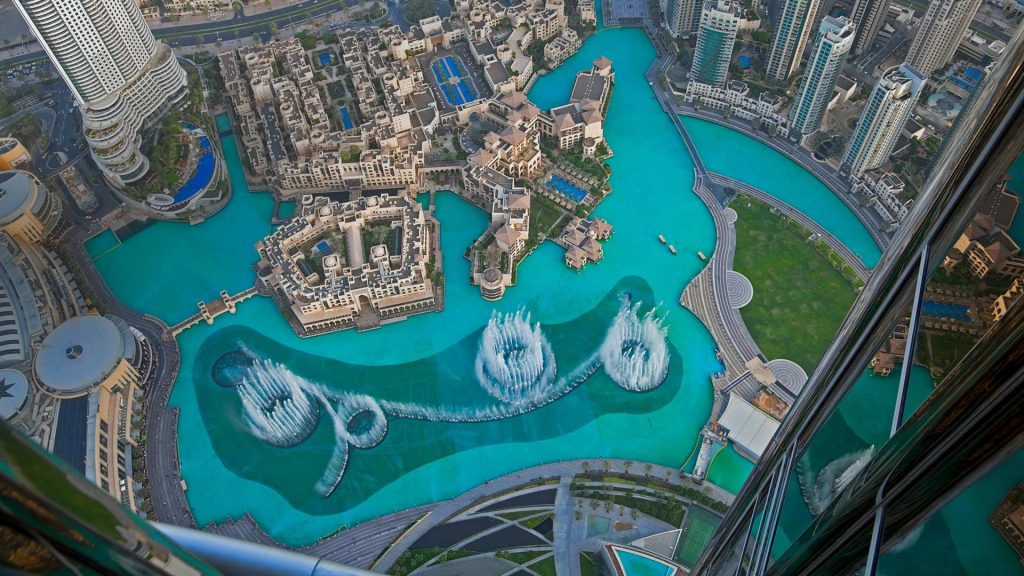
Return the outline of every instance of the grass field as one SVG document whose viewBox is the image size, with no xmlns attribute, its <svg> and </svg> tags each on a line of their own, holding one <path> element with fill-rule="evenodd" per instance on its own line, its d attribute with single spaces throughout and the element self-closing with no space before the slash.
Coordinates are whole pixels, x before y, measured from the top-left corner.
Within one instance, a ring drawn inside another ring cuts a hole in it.
<svg viewBox="0 0 1024 576">
<path fill-rule="evenodd" d="M 736 225 L 737 244 L 733 268 L 748 277 L 755 288 L 752 302 L 740 310 L 742 317 L 753 338 L 769 359 L 787 358 L 797 363 L 808 373 L 812 372 L 828 344 L 837 331 L 855 297 L 855 289 L 830 263 L 809 244 L 801 234 L 782 225 L 785 216 L 771 213 L 767 205 L 742 196 L 730 205 L 739 215 Z"/>
<path fill-rule="evenodd" d="M 685 518 L 680 536 L 680 541 L 675 554 L 676 559 L 685 567 L 692 568 L 699 559 L 714 531 L 722 520 L 713 514 L 697 506 L 691 506 L 688 510 Z"/>
</svg>

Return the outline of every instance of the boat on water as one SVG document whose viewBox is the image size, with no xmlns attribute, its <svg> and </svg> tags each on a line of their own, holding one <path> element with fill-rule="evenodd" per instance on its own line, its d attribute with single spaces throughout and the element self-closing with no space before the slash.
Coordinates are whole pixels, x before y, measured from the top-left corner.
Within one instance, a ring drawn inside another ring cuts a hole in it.
<svg viewBox="0 0 1024 576">
<path fill-rule="evenodd" d="M 676 249 L 673 245 L 669 245 L 668 248 L 670 252 L 674 255 L 677 254 L 677 250 Z"/>
<path fill-rule="evenodd" d="M 663 244 L 666 244 L 666 240 L 664 236 L 660 234 L 658 236 L 659 241 Z"/>
<path fill-rule="evenodd" d="M 699 258 L 703 261 L 707 261 L 707 257 L 706 256 L 702 251 L 698 251 L 697 254 Z"/>
</svg>

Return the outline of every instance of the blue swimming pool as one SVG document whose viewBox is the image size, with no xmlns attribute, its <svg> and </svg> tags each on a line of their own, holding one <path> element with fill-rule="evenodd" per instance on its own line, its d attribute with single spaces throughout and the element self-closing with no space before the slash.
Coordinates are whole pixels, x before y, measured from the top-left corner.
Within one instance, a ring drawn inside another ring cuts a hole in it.
<svg viewBox="0 0 1024 576">
<path fill-rule="evenodd" d="M 751 62 L 749 57 L 741 54 L 737 57 L 738 66 L 743 70 L 751 68 Z"/>
<path fill-rule="evenodd" d="M 925 316 L 948 319 L 968 323 L 972 322 L 968 313 L 969 309 L 967 306 L 956 305 L 939 303 L 934 301 L 925 300 L 922 305 L 922 311 Z"/>
<path fill-rule="evenodd" d="M 318 58 L 320 66 L 325 66 L 331 64 L 332 60 L 332 55 L 326 52 L 320 54 Z"/>
<path fill-rule="evenodd" d="M 343 106 L 339 108 L 339 109 L 344 129 L 346 130 L 350 129 L 354 126 L 349 112 L 347 107 Z"/>
<path fill-rule="evenodd" d="M 615 553 L 622 568 L 622 572 L 623 576 L 670 576 L 675 572 L 675 568 L 664 562 L 626 550 L 616 549 Z"/>
<path fill-rule="evenodd" d="M 586 195 L 585 191 L 561 177 L 553 174 L 551 178 L 547 183 L 548 187 L 564 195 L 577 203 L 585 199 Z"/>
<path fill-rule="evenodd" d="M 206 135 L 199 135 L 199 146 L 203 152 L 198 161 L 195 173 L 185 184 L 181 186 L 173 197 L 175 204 L 187 201 L 206 188 L 212 178 L 216 163 L 215 157 L 209 139 Z M 191 130 L 196 130 L 196 126 L 187 122 L 182 123 Z"/>
<path fill-rule="evenodd" d="M 446 100 L 454 107 L 477 99 L 479 95 L 471 83 L 463 76 L 463 72 L 456 59 L 449 55 L 432 62 L 431 67 L 440 88 Z"/>
</svg>

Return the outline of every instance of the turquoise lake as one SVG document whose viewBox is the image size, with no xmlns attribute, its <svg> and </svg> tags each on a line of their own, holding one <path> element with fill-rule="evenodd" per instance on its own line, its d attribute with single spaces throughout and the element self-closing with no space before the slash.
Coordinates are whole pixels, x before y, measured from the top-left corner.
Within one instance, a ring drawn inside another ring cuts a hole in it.
<svg viewBox="0 0 1024 576">
<path fill-rule="evenodd" d="M 695 252 L 713 253 L 715 241 L 711 217 L 692 191 L 692 164 L 669 118 L 660 109 L 643 75 L 655 54 L 642 30 L 616 29 L 595 33 L 575 56 L 536 84 L 529 97 L 543 109 L 566 102 L 575 73 L 603 54 L 613 60 L 617 78 L 604 130 L 614 155 L 611 194 L 595 213 L 616 227 L 602 261 L 578 273 L 564 266 L 561 248 L 546 242 L 519 267 L 518 282 L 498 304 L 485 302 L 468 282 L 469 264 L 461 255 L 487 225 L 485 214 L 448 192 L 436 196 L 446 279 L 446 311 L 418 316 L 368 333 L 344 332 L 307 339 L 297 339 L 271 301 L 257 297 L 240 305 L 237 314 L 220 316 L 213 326 L 200 325 L 179 336 L 182 364 L 170 403 L 180 409 L 179 448 L 189 501 L 199 526 L 249 513 L 274 537 L 289 545 L 303 545 L 340 528 L 419 504 L 450 497 L 497 476 L 529 466 L 566 459 L 617 457 L 672 466 L 691 465 L 697 436 L 711 408 L 710 373 L 719 369 L 709 333 L 691 314 L 677 304 L 681 291 L 702 266 Z M 600 338 L 624 290 L 665 316 L 673 367 L 659 389 L 638 394 L 615 389 L 600 372 L 560 399 L 530 413 L 485 424 L 442 425 L 392 418 L 388 435 L 378 447 L 353 452 L 349 469 L 335 493 L 325 500 L 312 489 L 317 471 L 288 474 L 305 449 L 314 460 L 322 438 L 315 432 L 306 444 L 290 449 L 253 447 L 237 426 L 237 414 L 206 378 L 211 354 L 233 343 L 252 343 L 293 370 L 339 390 L 352 390 L 378 397 L 407 393 L 448 408 L 454 392 L 474 384 L 461 375 L 491 314 L 526 309 L 551 338 L 562 367 L 568 368 Z M 90 241 L 88 248 L 114 292 L 129 305 L 173 324 L 195 313 L 197 301 L 214 299 L 221 289 L 234 293 L 253 285 L 254 242 L 270 232 L 271 196 L 249 192 L 240 169 L 236 141 L 230 136 L 222 141 L 235 196 L 224 210 L 199 226 L 159 222 L 120 242 L 110 231 Z M 710 168 L 744 180 L 781 197 L 820 222 L 873 266 L 880 252 L 853 214 L 819 182 L 793 163 L 746 136 L 701 120 L 684 120 Z M 735 492 L 754 465 L 728 448 L 715 457 L 708 479 Z M 403 379 L 376 384 L 369 375 L 394 369 Z M 661 233 L 680 251 L 673 257 L 657 241 Z M 399 391 L 408 374 L 412 391 Z M 223 115 L 217 119 L 221 130 L 229 128 Z"/>
</svg>

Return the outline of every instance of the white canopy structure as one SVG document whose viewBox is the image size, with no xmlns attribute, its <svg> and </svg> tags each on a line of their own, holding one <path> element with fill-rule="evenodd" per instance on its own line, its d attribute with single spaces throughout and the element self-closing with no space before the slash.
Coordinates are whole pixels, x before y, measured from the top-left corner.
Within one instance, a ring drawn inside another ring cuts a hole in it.
<svg viewBox="0 0 1024 576">
<path fill-rule="evenodd" d="M 780 425 L 779 421 L 775 419 L 734 393 L 730 393 L 725 411 L 717 423 L 728 430 L 728 438 L 736 443 L 748 455 L 756 459 L 760 457 Z"/>
</svg>

